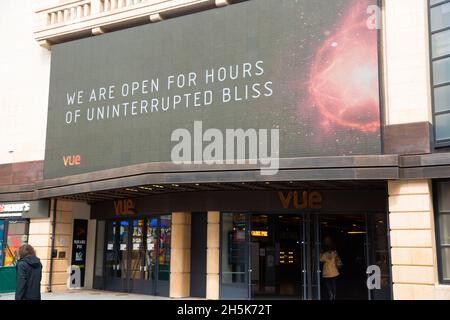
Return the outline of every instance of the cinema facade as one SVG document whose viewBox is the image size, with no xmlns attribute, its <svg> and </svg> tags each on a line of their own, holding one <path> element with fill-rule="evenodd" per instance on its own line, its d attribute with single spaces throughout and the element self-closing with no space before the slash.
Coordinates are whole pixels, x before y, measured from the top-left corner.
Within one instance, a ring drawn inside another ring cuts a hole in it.
<svg viewBox="0 0 450 320">
<path fill-rule="evenodd" d="M 45 151 L 44 159 L 0 164 L 0 234 L 2 253 L 12 265 L 14 248 L 26 241 L 33 245 L 44 264 L 43 291 L 67 290 L 68 277 L 71 286 L 181 298 L 196 297 L 211 299 L 284 299 L 325 300 L 329 298 L 320 256 L 330 238 L 343 263 L 337 279 L 336 299 L 450 299 L 450 221 L 448 217 L 450 161 L 447 113 L 450 108 L 449 46 L 444 33 L 450 28 L 449 1 L 412 0 L 407 11 L 397 0 L 281 1 L 261 0 L 239 1 L 138 1 L 86 0 L 48 4 L 34 13 L 43 21 L 35 31 L 35 39 L 50 52 L 51 59 Z M 218 133 L 241 129 L 241 133 L 224 143 L 247 142 L 245 151 L 218 143 Z M 252 129 L 260 133 L 256 153 L 252 153 Z M 415 37 L 426 32 L 431 35 L 422 41 Z M 221 161 L 231 152 L 236 161 Z M 266 170 L 276 162 L 276 172 Z M 25 228 L 13 227 L 22 222 Z"/>
</svg>

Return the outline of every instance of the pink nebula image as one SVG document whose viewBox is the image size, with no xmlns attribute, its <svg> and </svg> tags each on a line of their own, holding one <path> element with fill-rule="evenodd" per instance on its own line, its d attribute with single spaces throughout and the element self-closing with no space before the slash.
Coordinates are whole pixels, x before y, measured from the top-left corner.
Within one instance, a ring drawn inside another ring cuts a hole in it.
<svg viewBox="0 0 450 320">
<path fill-rule="evenodd" d="M 344 15 L 330 35 L 316 51 L 311 66 L 308 84 L 309 98 L 314 107 L 320 112 L 320 123 L 325 124 L 332 124 L 369 133 L 378 131 L 380 126 L 379 101 L 379 82 L 378 71 L 377 30 L 370 29 L 367 24 L 369 17 L 367 9 L 370 4 L 368 0 L 355 0 Z"/>
</svg>

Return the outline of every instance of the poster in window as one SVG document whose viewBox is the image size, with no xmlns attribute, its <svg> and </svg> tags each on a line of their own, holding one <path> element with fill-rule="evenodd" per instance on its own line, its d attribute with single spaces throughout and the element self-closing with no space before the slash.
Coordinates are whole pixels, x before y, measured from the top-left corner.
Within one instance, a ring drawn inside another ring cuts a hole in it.
<svg viewBox="0 0 450 320">
<path fill-rule="evenodd" d="M 71 265 L 79 266 L 80 270 L 81 278 L 80 286 L 84 287 L 85 270 L 86 258 L 87 234 L 88 228 L 88 220 L 82 219 L 75 219 L 74 222 L 73 232 L 72 251 L 72 258 Z"/>
</svg>

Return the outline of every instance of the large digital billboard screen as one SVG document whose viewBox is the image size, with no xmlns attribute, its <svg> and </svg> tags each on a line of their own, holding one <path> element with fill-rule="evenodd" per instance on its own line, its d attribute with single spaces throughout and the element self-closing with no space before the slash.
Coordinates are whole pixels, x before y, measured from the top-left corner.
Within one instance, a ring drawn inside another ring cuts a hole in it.
<svg viewBox="0 0 450 320">
<path fill-rule="evenodd" d="M 44 175 L 46 179 L 149 162 L 170 162 L 174 144 L 171 137 L 175 129 L 184 128 L 195 133 L 194 122 L 201 125 L 202 132 L 210 128 L 225 131 L 229 129 L 279 129 L 279 158 L 380 154 L 380 110 L 377 11 L 377 0 L 251 0 L 225 7 L 52 46 L 51 73 Z"/>
</svg>

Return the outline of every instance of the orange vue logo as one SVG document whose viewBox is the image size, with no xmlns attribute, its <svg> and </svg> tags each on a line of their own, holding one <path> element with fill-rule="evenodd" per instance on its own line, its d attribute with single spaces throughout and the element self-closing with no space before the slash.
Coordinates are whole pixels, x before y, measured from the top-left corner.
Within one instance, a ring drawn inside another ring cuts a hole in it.
<svg viewBox="0 0 450 320">
<path fill-rule="evenodd" d="M 63 160 L 64 164 L 65 167 L 72 166 L 79 166 L 81 163 L 81 156 L 79 155 L 65 155 L 67 156 L 63 156 Z"/>
<path fill-rule="evenodd" d="M 135 203 L 132 199 L 128 199 L 126 200 L 120 200 L 114 201 L 115 215 L 119 216 L 134 215 L 135 213 Z"/>
</svg>

